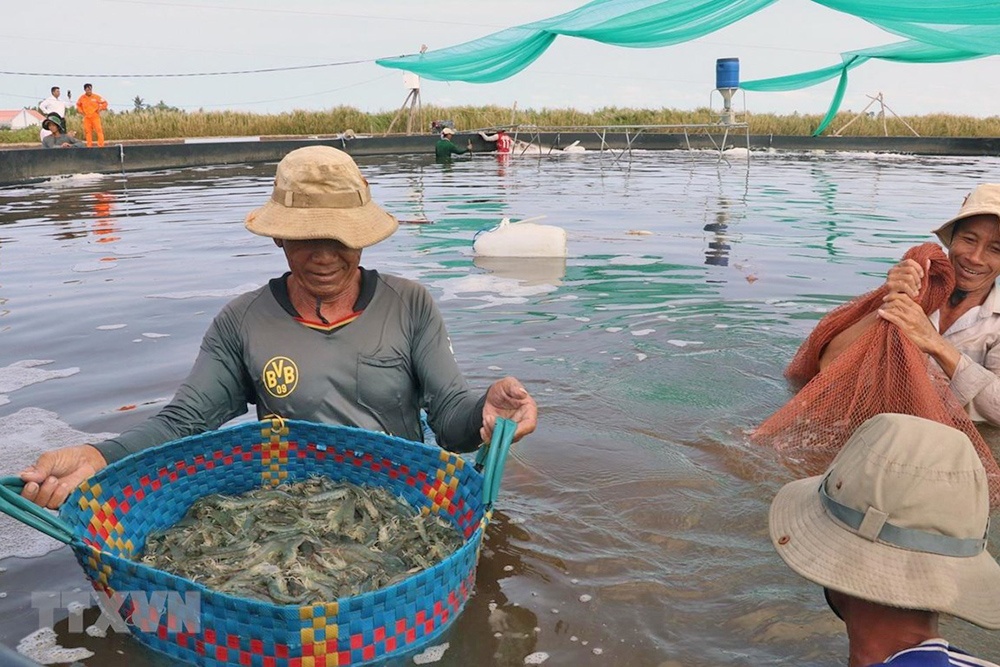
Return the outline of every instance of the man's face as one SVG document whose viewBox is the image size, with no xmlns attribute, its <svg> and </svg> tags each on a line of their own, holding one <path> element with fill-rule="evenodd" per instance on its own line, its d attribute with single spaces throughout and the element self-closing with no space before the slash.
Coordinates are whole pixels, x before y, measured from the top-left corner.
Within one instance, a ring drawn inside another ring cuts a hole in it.
<svg viewBox="0 0 1000 667">
<path fill-rule="evenodd" d="M 87 96 L 91 96 L 92 94 L 92 87 L 88 86 L 89 87 L 85 87 L 85 93 Z"/>
<path fill-rule="evenodd" d="M 992 287 L 1000 272 L 1000 226 L 995 215 L 977 215 L 957 222 L 948 254 L 956 273 L 956 288 L 969 293 L 985 295 Z"/>
<path fill-rule="evenodd" d="M 283 248 L 292 275 L 296 280 L 313 298 L 330 299 L 348 291 L 356 281 L 362 250 L 349 248 L 339 241 L 328 239 L 322 240 L 276 240 L 276 244 Z"/>
<path fill-rule="evenodd" d="M 59 98 L 61 92 L 59 88 L 55 88 L 52 90 L 52 94 L 54 98 Z"/>
</svg>

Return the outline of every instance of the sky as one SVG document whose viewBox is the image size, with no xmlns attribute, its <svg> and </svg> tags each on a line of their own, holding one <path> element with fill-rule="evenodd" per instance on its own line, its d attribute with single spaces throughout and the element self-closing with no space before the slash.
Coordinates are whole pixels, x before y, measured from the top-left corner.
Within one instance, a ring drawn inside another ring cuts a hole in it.
<svg viewBox="0 0 1000 667">
<path fill-rule="evenodd" d="M 583 0 L 353 0 L 74 0 L 54 16 L 40 12 L 38 3 L 5 2 L 0 14 L 0 71 L 43 73 L 32 77 L 0 73 L 0 110 L 35 106 L 56 84 L 75 98 L 90 81 L 116 112 L 132 109 L 134 97 L 191 110 L 231 110 L 268 113 L 350 106 L 366 111 L 399 110 L 408 95 L 401 71 L 375 66 L 374 59 L 455 45 L 512 26 L 555 15 L 585 4 Z M 843 51 L 890 43 L 901 39 L 853 16 L 838 13 L 805 0 L 778 0 L 774 5 L 727 28 L 686 44 L 652 49 L 613 47 L 586 40 L 561 37 L 534 63 L 509 79 L 488 85 L 421 80 L 421 103 L 445 106 L 491 104 L 511 109 L 572 108 L 587 111 L 609 106 L 689 109 L 722 104 L 713 92 L 716 58 L 739 57 L 741 80 L 771 77 L 837 64 Z M 947 113 L 982 117 L 1000 115 L 1000 100 L 989 92 L 1000 78 L 1000 56 L 959 63 L 920 65 L 871 61 L 852 71 L 843 109 L 859 111 L 880 91 L 891 111 L 901 115 Z M 808 89 L 782 93 L 738 92 L 733 106 L 755 113 L 825 113 L 836 86 L 835 80 Z M 236 75 L 141 78 L 110 75 L 184 74 L 328 64 L 353 63 L 293 71 Z"/>
</svg>

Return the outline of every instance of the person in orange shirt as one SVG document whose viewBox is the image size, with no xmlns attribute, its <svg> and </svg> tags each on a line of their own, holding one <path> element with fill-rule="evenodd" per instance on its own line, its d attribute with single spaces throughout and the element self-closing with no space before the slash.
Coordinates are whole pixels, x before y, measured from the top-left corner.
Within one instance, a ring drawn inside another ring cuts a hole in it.
<svg viewBox="0 0 1000 667">
<path fill-rule="evenodd" d="M 92 84 L 86 83 L 84 87 L 85 94 L 79 97 L 76 104 L 77 111 L 83 116 L 83 125 L 88 148 L 93 145 L 92 136 L 96 132 L 97 145 L 102 148 L 105 144 L 100 112 L 108 109 L 108 104 L 104 98 L 92 92 Z"/>
</svg>

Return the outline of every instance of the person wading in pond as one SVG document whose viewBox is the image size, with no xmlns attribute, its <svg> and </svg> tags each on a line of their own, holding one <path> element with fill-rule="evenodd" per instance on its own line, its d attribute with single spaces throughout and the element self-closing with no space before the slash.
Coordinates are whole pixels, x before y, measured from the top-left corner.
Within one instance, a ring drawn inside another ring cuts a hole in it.
<svg viewBox="0 0 1000 667">
<path fill-rule="evenodd" d="M 518 380 L 510 376 L 494 382 L 484 394 L 473 393 L 459 370 L 442 317 L 427 290 L 418 283 L 359 266 L 363 249 L 387 238 L 397 229 L 397 220 L 372 201 L 368 184 L 349 155 L 331 147 L 313 146 L 292 151 L 279 163 L 271 199 L 246 217 L 248 231 L 272 238 L 285 255 L 290 271 L 261 288 L 233 299 L 216 317 L 205 336 L 193 369 L 168 405 L 152 417 L 119 436 L 96 445 L 85 444 L 46 452 L 20 476 L 26 482 L 21 495 L 43 506 L 57 508 L 77 485 L 108 463 L 145 448 L 215 428 L 247 411 L 247 403 L 255 403 L 257 414 L 359 427 L 422 442 L 421 410 L 425 408 L 439 444 L 453 451 L 468 452 L 490 439 L 498 416 L 517 421 L 516 440 L 535 430 L 538 407 Z"/>
<path fill-rule="evenodd" d="M 453 154 L 464 154 L 472 151 L 471 140 L 467 143 L 467 147 L 463 149 L 458 147 L 452 140 L 455 132 L 452 128 L 446 127 L 441 132 L 441 137 L 435 146 L 435 156 L 437 162 L 450 162 Z"/>
<path fill-rule="evenodd" d="M 967 435 L 937 422 L 902 414 L 879 414 L 863 423 L 851 436 L 825 474 L 789 483 L 778 492 L 770 507 L 769 532 L 775 549 L 788 566 L 802 577 L 823 587 L 829 606 L 845 624 L 849 642 L 849 667 L 893 666 L 898 667 L 998 666 L 967 654 L 950 645 L 939 633 L 939 614 L 952 615 L 988 629 L 1000 629 L 1000 566 L 986 549 L 989 512 L 986 473 Z"/>
<path fill-rule="evenodd" d="M 512 152 L 514 143 L 513 139 L 503 128 L 497 129 L 495 133 L 491 134 L 484 132 L 479 132 L 480 137 L 486 142 L 496 142 L 496 151 L 498 156 L 507 156 Z"/>
<path fill-rule="evenodd" d="M 889 270 L 885 286 L 888 290 L 883 306 L 833 338 L 820 356 L 820 367 L 824 368 L 856 339 L 878 317 L 895 324 L 919 349 L 934 360 L 950 380 L 949 387 L 973 420 L 1000 425 L 1000 297 L 996 284 L 1000 271 L 1000 184 L 982 184 L 967 196 L 958 214 L 934 231 L 947 250 L 948 257 L 955 271 L 956 287 L 947 303 L 928 317 L 914 299 L 918 296 L 923 277 L 928 268 L 912 260 L 904 260 Z"/>
</svg>

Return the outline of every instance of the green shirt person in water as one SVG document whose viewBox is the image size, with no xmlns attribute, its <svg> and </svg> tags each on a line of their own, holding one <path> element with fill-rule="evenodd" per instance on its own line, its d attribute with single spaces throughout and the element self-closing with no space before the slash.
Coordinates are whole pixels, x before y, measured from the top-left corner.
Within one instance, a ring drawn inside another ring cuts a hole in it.
<svg viewBox="0 0 1000 667">
<path fill-rule="evenodd" d="M 460 148 L 453 143 L 452 138 L 455 133 L 454 129 L 445 126 L 441 133 L 441 139 L 435 144 L 435 151 L 436 161 L 440 163 L 445 162 L 450 162 L 454 153 L 460 155 L 471 151 L 471 141 L 468 142 L 466 148 Z"/>
</svg>

